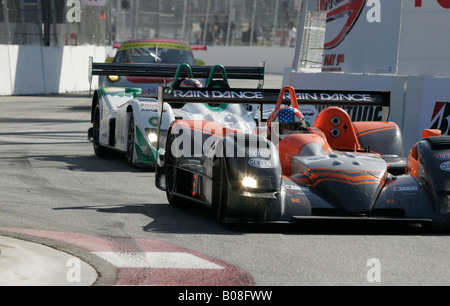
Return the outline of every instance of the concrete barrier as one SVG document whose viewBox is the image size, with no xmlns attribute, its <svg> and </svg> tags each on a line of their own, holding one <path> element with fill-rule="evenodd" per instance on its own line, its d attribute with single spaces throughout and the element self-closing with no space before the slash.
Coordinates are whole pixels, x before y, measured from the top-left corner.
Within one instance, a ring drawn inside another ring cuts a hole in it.
<svg viewBox="0 0 450 306">
<path fill-rule="evenodd" d="M 48 47 L 25 45 L 0 45 L 0 95 L 24 95 L 65 93 L 85 91 L 89 90 L 88 73 L 88 57 L 92 56 L 95 62 L 103 62 L 113 51 L 111 47 L 79 46 Z M 206 51 L 195 51 L 195 56 L 204 61 L 206 65 L 221 64 L 225 66 L 257 66 L 261 60 L 266 62 L 266 73 L 283 74 L 284 68 L 291 66 L 295 48 L 265 47 L 226 47 L 212 46 Z M 98 79 L 93 77 L 92 89 L 96 87 Z"/>
<path fill-rule="evenodd" d="M 211 65 L 220 64 L 226 66 L 257 66 L 261 60 L 265 62 L 265 72 L 271 74 L 283 74 L 285 68 L 292 66 L 294 56 L 295 48 L 279 47 L 253 47 L 235 46 L 231 47 L 215 46 L 208 46 L 207 51 L 195 51 L 194 56 L 204 61 L 206 65 Z"/>
<path fill-rule="evenodd" d="M 74 92 L 84 91 L 89 90 L 88 73 L 88 60 L 89 56 L 93 56 L 95 61 L 104 61 L 107 56 L 111 53 L 111 47 L 80 46 L 48 47 L 25 45 L 0 45 L 0 95 L 17 95 L 48 94 Z M 93 86 L 97 86 L 94 82 Z"/>
</svg>

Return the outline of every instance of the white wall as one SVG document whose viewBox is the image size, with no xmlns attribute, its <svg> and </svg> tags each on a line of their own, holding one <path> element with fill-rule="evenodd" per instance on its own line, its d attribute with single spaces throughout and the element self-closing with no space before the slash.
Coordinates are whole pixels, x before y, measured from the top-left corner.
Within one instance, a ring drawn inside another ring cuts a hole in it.
<svg viewBox="0 0 450 306">
<path fill-rule="evenodd" d="M 112 49 L 108 47 L 81 46 L 48 47 L 19 45 L 0 45 L 0 95 L 23 95 L 64 93 L 85 91 L 89 90 L 88 73 L 88 59 L 91 55 L 95 62 L 104 62 L 105 58 L 112 53 Z M 209 65 L 221 64 L 225 66 L 258 66 L 260 61 L 266 61 L 265 73 L 283 74 L 284 68 L 291 66 L 295 48 L 265 47 L 208 47 L 207 51 L 196 51 L 194 55 Z M 97 86 L 98 78 L 93 77 L 92 89 Z"/>
<path fill-rule="evenodd" d="M 207 51 L 195 51 L 194 56 L 204 61 L 206 65 L 211 65 L 220 64 L 226 66 L 258 66 L 260 61 L 265 61 L 265 72 L 271 74 L 283 74 L 285 67 L 291 67 L 294 56 L 295 48 L 281 47 L 248 47 L 240 46 L 232 47 L 212 46 L 208 46 Z"/>
<path fill-rule="evenodd" d="M 398 61 L 397 68 L 399 74 L 429 76 L 450 76 L 450 56 L 449 52 L 450 46 L 449 34 L 448 30 L 450 27 L 450 9 L 442 7 L 437 0 L 428 0 L 426 1 L 421 1 L 421 6 L 415 6 L 413 1 L 403 1 L 401 20 L 401 27 L 399 30 Z"/>
<path fill-rule="evenodd" d="M 21 45 L 0 45 L 0 95 L 16 95 L 49 94 L 57 93 L 76 92 L 89 90 L 88 73 L 88 60 L 89 56 L 93 56 L 95 61 L 103 62 L 110 53 L 111 48 L 107 47 L 82 46 L 48 47 Z"/>
</svg>

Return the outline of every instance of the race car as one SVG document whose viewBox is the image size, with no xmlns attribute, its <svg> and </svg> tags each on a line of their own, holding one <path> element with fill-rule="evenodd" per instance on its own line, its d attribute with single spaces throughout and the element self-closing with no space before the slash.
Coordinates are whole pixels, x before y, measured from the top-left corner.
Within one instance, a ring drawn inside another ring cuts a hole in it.
<svg viewBox="0 0 450 306">
<path fill-rule="evenodd" d="M 242 105 L 233 105 L 195 104 L 177 105 L 164 104 L 163 115 L 158 119 L 158 102 L 152 95 L 145 94 L 142 88 L 114 87 L 99 87 L 93 94 L 91 113 L 91 126 L 88 131 L 88 139 L 92 141 L 95 154 L 100 157 L 110 156 L 112 152 L 119 152 L 123 154 L 131 165 L 149 168 L 155 168 L 157 155 L 162 153 L 155 148 L 158 141 L 157 128 L 164 135 L 171 122 L 178 118 L 191 119 L 198 115 L 215 120 L 230 128 L 245 130 L 252 129 L 256 126 L 254 111 L 250 111 Z M 257 81 L 259 86 L 263 86 L 264 74 L 264 62 L 258 66 L 238 67 L 224 67 L 220 65 L 210 66 L 191 66 L 187 64 L 178 65 L 162 64 L 150 64 L 130 65 L 93 63 L 91 58 L 90 79 L 94 75 L 111 75 L 166 77 L 171 76 L 174 80 L 168 90 L 174 90 L 182 86 L 189 86 L 189 82 L 195 82 L 194 76 L 207 79 L 207 88 L 228 88 L 228 79 L 253 79 Z"/>
<path fill-rule="evenodd" d="M 424 130 L 424 138 L 413 146 L 407 158 L 403 157 L 403 145 L 401 132 L 397 124 L 385 120 L 388 116 L 391 92 L 360 92 L 302 91 L 288 86 L 277 92 L 269 89 L 251 90 L 239 89 L 211 91 L 207 89 L 198 89 L 187 98 L 183 89 L 171 93 L 160 91 L 159 102 L 182 103 L 246 103 L 275 104 L 274 111 L 264 128 L 260 126 L 251 133 L 225 129 L 219 123 L 206 120 L 199 122 L 184 120 L 176 120 L 171 123 L 167 136 L 164 158 L 159 157 L 155 185 L 166 192 L 168 202 L 175 207 L 186 207 L 189 203 L 197 202 L 216 210 L 218 221 L 222 223 L 294 223 L 308 220 L 336 220 L 387 221 L 442 225 L 450 225 L 450 136 L 440 136 L 440 130 Z M 336 105 L 348 106 L 354 104 L 371 107 L 376 106 L 383 108 L 383 121 L 365 122 L 352 122 L 348 113 Z M 312 127 L 306 126 L 299 110 L 298 101 L 305 104 L 317 105 L 332 104 L 320 112 Z"/>
<path fill-rule="evenodd" d="M 184 63 L 190 65 L 199 65 L 203 62 L 195 58 L 192 51 L 197 50 L 207 50 L 206 45 L 190 45 L 184 41 L 168 39 L 135 39 L 126 41 L 122 43 L 115 43 L 113 46 L 117 51 L 114 57 L 106 59 L 106 63 L 111 63 L 127 65 L 146 64 L 172 64 L 179 65 Z M 173 75 L 167 78 L 155 76 L 112 75 L 101 75 L 99 78 L 99 87 L 125 87 L 142 88 L 144 94 L 155 95 L 158 85 L 163 84 L 171 84 Z"/>
</svg>

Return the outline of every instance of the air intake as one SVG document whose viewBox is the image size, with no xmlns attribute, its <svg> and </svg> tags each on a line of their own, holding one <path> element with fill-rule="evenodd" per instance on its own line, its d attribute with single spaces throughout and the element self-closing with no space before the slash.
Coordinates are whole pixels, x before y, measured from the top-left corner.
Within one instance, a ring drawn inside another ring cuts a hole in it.
<svg viewBox="0 0 450 306">
<path fill-rule="evenodd" d="M 449 149 L 450 147 L 450 136 L 436 136 L 432 137 L 426 138 L 425 139 L 429 144 L 431 146 L 432 150 L 436 150 Z"/>
</svg>

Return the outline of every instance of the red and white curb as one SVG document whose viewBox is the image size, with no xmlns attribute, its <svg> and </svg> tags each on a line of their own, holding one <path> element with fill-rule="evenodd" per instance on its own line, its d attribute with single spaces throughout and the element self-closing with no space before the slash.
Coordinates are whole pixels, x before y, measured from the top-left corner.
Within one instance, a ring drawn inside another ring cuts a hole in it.
<svg viewBox="0 0 450 306">
<path fill-rule="evenodd" d="M 248 286 L 253 285 L 253 278 L 242 269 L 218 260 L 207 255 L 153 239 L 124 237 L 104 237 L 100 238 L 81 234 L 73 233 L 0 227 L 0 230 L 55 240 L 82 248 L 113 265 L 116 269 L 116 285 L 191 286 Z"/>
<path fill-rule="evenodd" d="M 192 254 L 184 252 L 134 252 L 130 253 L 120 252 L 91 252 L 94 254 L 109 262 L 119 268 L 165 268 L 188 269 L 224 269 L 224 267 L 213 263 L 212 262 L 198 257 Z"/>
</svg>

